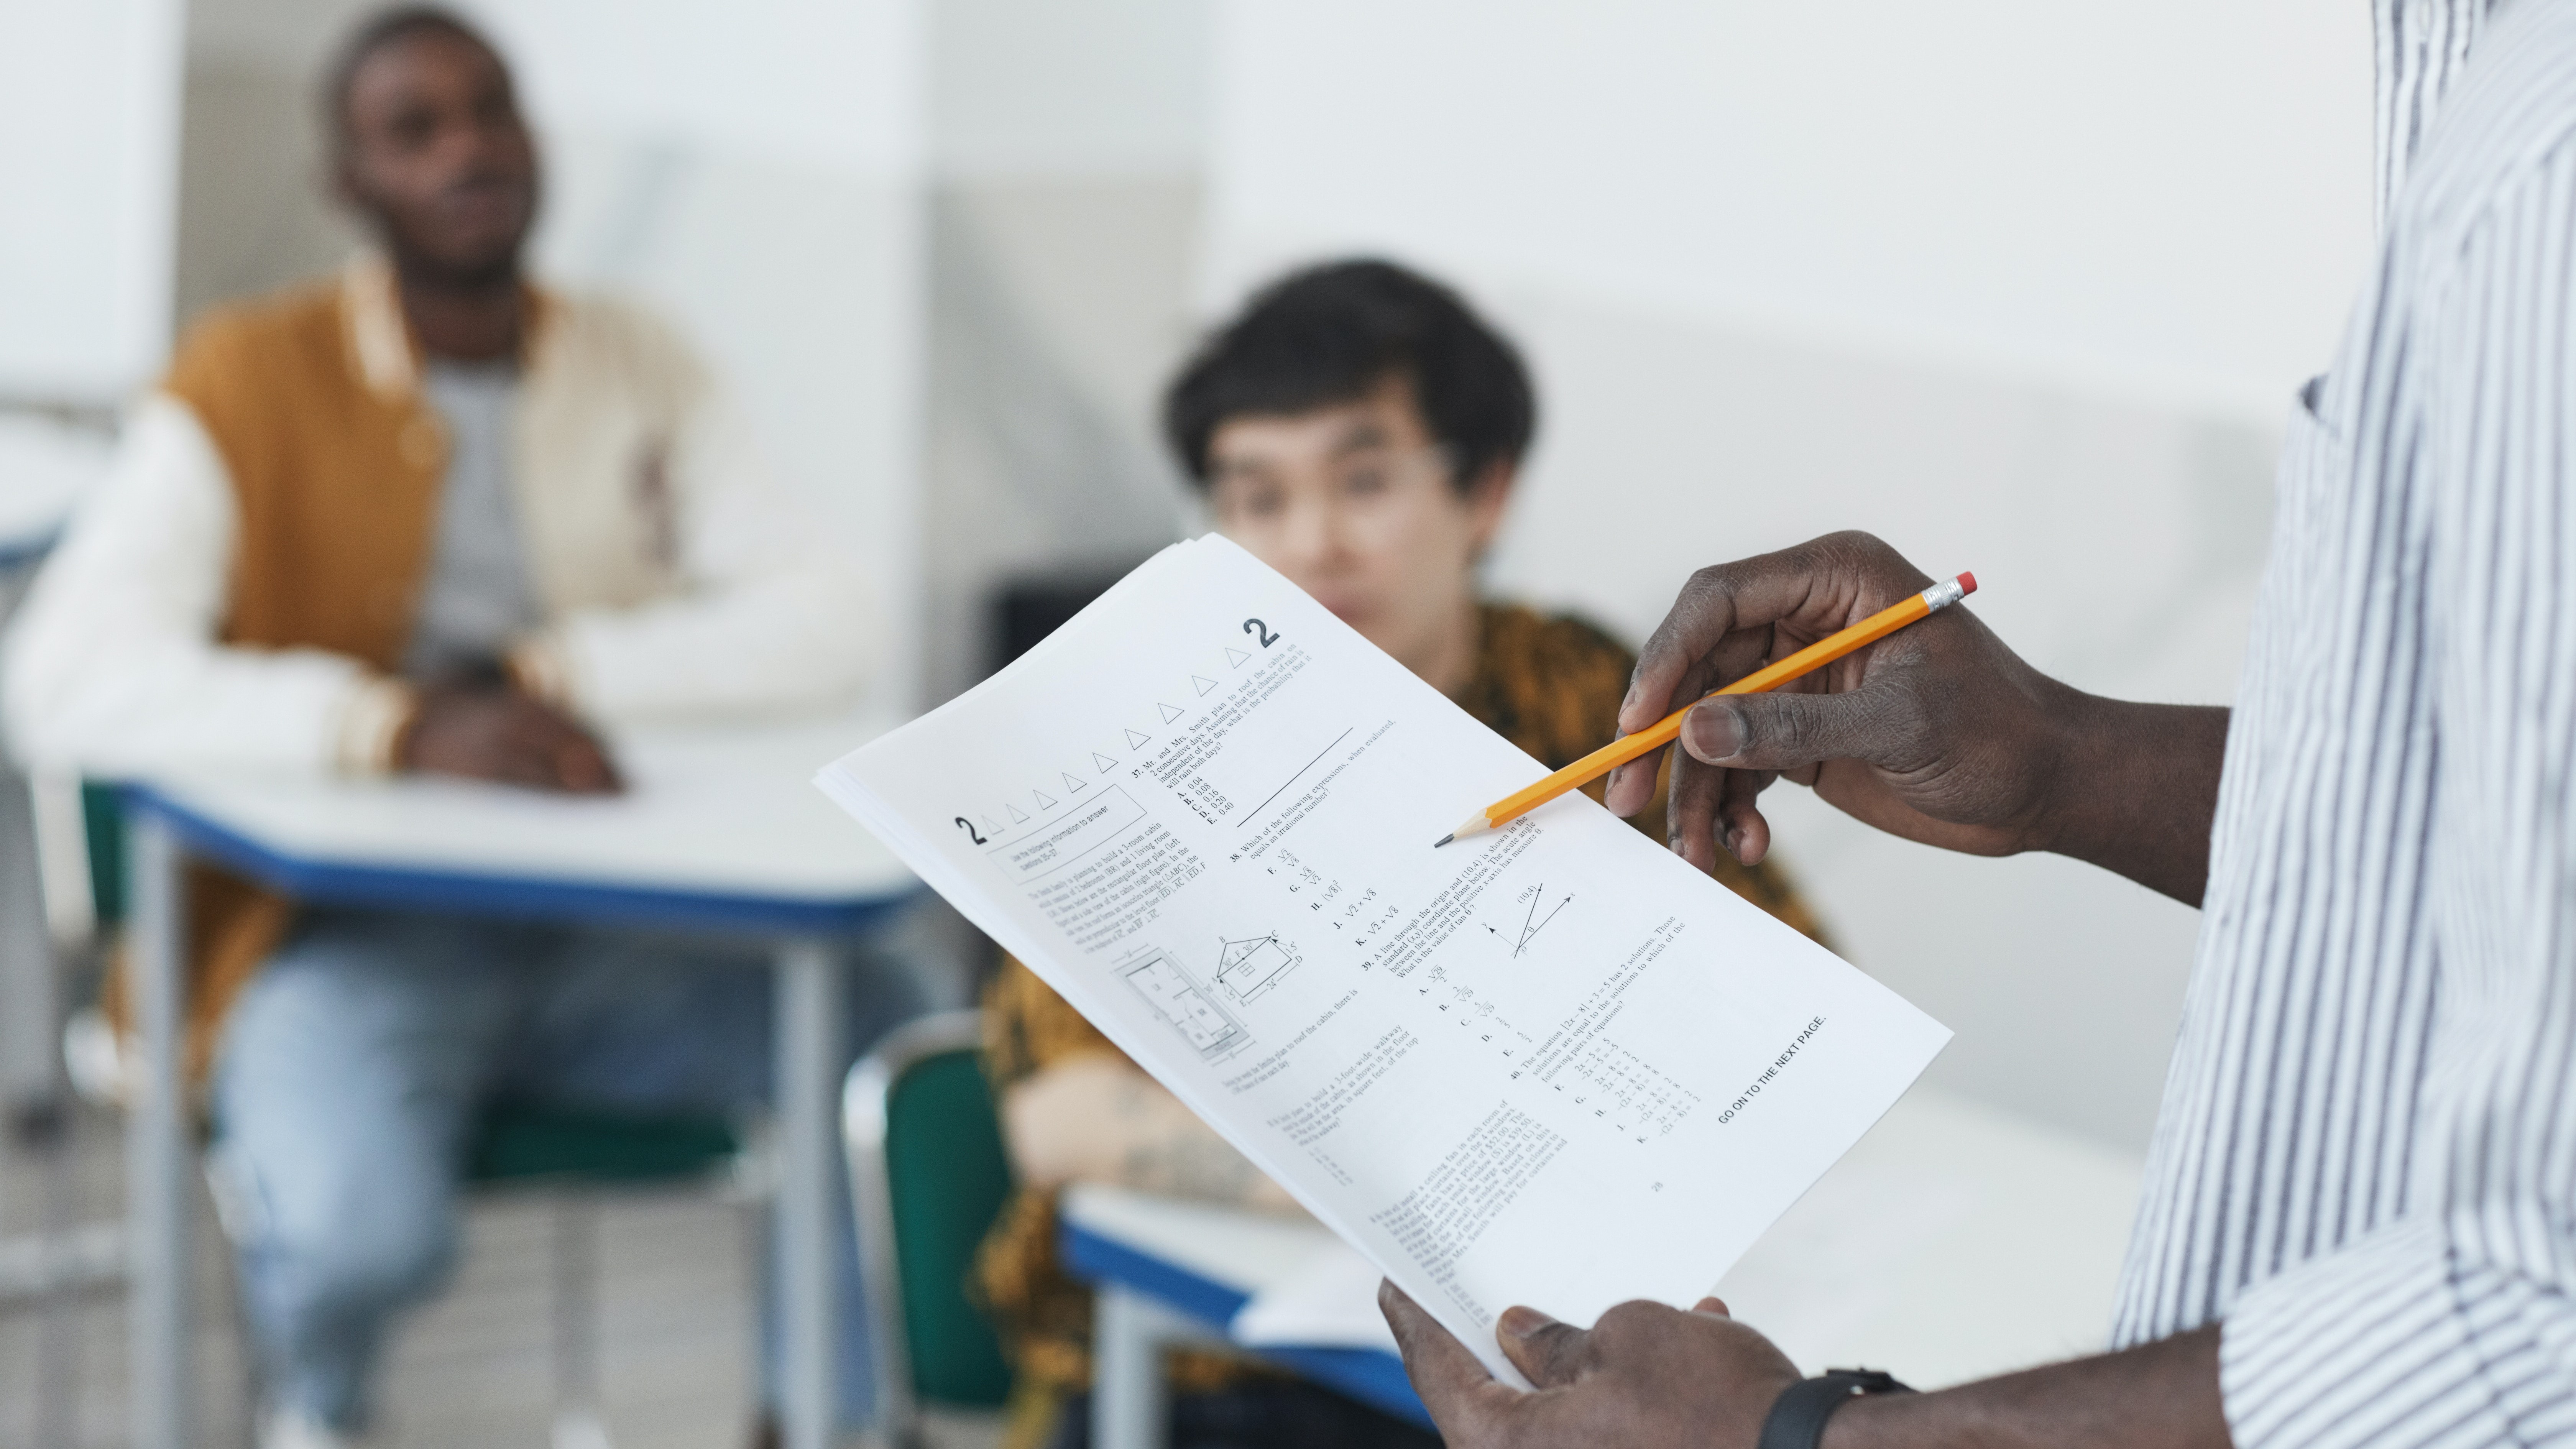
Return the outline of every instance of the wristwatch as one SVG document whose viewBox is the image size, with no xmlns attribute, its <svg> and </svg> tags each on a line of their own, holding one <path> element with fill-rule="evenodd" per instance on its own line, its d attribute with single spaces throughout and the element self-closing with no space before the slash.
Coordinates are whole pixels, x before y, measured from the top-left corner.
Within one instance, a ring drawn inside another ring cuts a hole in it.
<svg viewBox="0 0 2576 1449">
<path fill-rule="evenodd" d="M 1784 1389 L 1771 1407 L 1759 1436 L 1757 1449 L 1817 1449 L 1827 1422 L 1835 1411 L 1855 1395 L 1898 1392 L 1909 1393 L 1914 1390 L 1883 1371 L 1857 1368 L 1827 1369 L 1822 1375 L 1800 1381 Z"/>
</svg>

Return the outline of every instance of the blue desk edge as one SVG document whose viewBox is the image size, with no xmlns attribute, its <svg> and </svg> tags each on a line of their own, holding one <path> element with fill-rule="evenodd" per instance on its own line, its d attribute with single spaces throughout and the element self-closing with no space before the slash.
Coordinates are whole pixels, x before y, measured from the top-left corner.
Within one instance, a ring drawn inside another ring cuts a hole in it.
<svg viewBox="0 0 2576 1449">
<path fill-rule="evenodd" d="M 723 932 L 832 935 L 861 931 L 915 898 L 922 888 L 914 884 L 879 897 L 824 901 L 642 886 L 610 885 L 542 877 L 306 861 L 270 849 L 140 782 L 117 785 L 127 812 L 147 812 L 166 822 L 184 846 L 298 902 L 494 916 L 615 922 Z"/>
<path fill-rule="evenodd" d="M 1069 1221 L 1060 1223 L 1061 1260 L 1075 1276 L 1094 1282 L 1115 1282 L 1147 1294 L 1223 1332 L 1248 1299 L 1238 1291 Z M 1378 1350 L 1337 1347 L 1264 1346 L 1244 1350 L 1405 1420 L 1429 1429 L 1433 1424 L 1396 1357 Z"/>
</svg>

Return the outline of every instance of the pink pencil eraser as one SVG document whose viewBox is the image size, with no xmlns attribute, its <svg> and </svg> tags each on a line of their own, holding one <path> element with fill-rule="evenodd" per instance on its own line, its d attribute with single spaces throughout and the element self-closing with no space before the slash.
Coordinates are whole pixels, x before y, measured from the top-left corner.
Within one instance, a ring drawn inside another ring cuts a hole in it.
<svg viewBox="0 0 2576 1449">
<path fill-rule="evenodd" d="M 1978 586 L 1974 574 L 1970 572 L 1964 572 L 1957 577 L 1962 589 L 1962 596 L 1976 592 Z"/>
</svg>

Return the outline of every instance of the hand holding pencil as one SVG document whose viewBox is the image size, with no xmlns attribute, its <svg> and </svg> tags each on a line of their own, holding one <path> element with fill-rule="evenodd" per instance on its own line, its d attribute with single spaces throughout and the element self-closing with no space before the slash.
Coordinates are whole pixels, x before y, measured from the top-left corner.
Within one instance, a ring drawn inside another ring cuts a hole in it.
<svg viewBox="0 0 2576 1449">
<path fill-rule="evenodd" d="M 1973 573 L 1964 573 L 1913 595 L 1713 692 L 1710 696 L 1764 693 L 1816 670 L 1959 601 L 1977 588 Z M 1698 701 L 1693 701 L 1646 728 L 1615 741 L 1476 813 L 1434 844 L 1434 848 L 1493 830 L 1630 762 L 1673 743 Z"/>
</svg>

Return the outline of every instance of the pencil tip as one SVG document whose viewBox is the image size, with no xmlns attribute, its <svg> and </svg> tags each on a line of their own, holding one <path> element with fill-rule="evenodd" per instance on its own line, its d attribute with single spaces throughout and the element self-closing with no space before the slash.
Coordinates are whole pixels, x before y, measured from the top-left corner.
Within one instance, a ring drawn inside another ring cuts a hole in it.
<svg viewBox="0 0 2576 1449">
<path fill-rule="evenodd" d="M 1453 842 L 1456 837 L 1454 832 L 1451 834 L 1445 835 L 1439 840 L 1435 842 L 1432 848 L 1437 849 L 1445 846 Z"/>
</svg>

